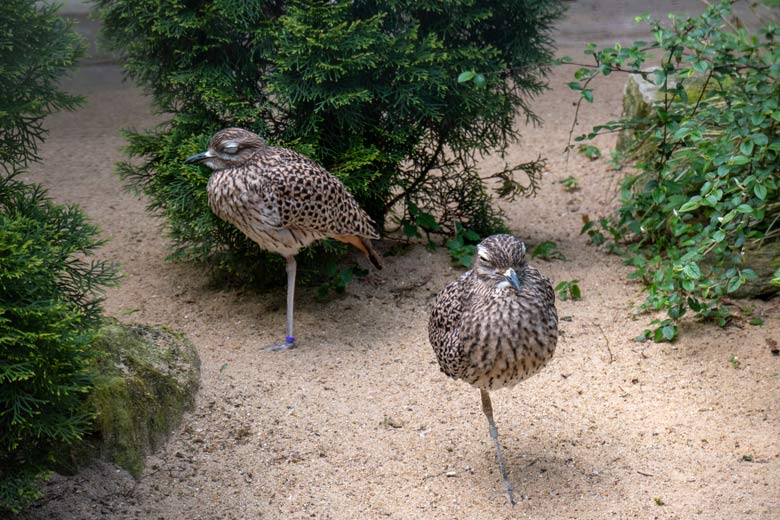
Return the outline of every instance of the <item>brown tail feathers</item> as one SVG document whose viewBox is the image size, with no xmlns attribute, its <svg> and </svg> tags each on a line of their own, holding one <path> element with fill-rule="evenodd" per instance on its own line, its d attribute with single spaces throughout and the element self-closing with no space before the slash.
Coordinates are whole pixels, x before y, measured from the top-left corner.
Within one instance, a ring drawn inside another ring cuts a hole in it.
<svg viewBox="0 0 780 520">
<path fill-rule="evenodd" d="M 369 239 L 355 235 L 340 235 L 332 237 L 342 242 L 348 243 L 365 253 L 368 258 L 377 269 L 383 269 L 383 264 L 381 258 L 372 245 Z"/>
</svg>

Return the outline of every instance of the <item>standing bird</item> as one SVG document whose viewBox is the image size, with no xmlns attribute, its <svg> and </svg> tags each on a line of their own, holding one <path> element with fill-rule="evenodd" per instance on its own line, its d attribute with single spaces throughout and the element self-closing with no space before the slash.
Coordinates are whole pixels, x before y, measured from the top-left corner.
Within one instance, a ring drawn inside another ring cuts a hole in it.
<svg viewBox="0 0 780 520">
<path fill-rule="evenodd" d="M 515 504 L 512 487 L 508 479 L 499 444 L 488 391 L 513 386 L 539 371 L 552 357 L 556 347 L 558 334 L 554 292 L 551 283 L 536 269 L 528 265 L 525 257 L 526 247 L 522 240 L 510 235 L 500 234 L 487 237 L 477 247 L 477 255 L 471 269 L 455 281 L 450 283 L 438 294 L 429 319 L 429 339 L 442 371 L 450 377 L 463 380 L 480 389 L 483 409 L 489 423 L 490 435 L 494 443 L 501 472 L 510 503 Z"/>
<path fill-rule="evenodd" d="M 353 245 L 366 254 L 374 266 L 381 270 L 381 260 L 368 239 L 378 238 L 373 222 L 339 180 L 322 167 L 307 157 L 289 149 L 268 146 L 258 135 L 240 128 L 227 128 L 218 132 L 210 139 L 207 150 L 187 158 L 185 164 L 202 163 L 213 170 L 207 186 L 209 207 L 218 217 L 234 225 L 262 248 L 282 255 L 287 261 L 287 333 L 284 341 L 265 347 L 270 350 L 285 350 L 295 346 L 293 331 L 293 310 L 296 268 L 295 254 L 318 239 L 331 238 Z"/>
</svg>

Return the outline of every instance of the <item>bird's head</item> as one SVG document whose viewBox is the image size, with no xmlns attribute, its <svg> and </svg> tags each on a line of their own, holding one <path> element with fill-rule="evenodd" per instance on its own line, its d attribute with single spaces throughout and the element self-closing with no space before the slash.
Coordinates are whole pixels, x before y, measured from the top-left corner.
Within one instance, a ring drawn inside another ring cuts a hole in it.
<svg viewBox="0 0 780 520">
<path fill-rule="evenodd" d="M 246 161 L 259 149 L 266 145 L 262 138 L 252 132 L 239 128 L 226 128 L 214 134 L 210 140 L 206 151 L 188 157 L 184 162 L 185 164 L 202 163 L 214 170 L 219 170 L 240 165 Z"/>
<path fill-rule="evenodd" d="M 519 290 L 525 268 L 527 264 L 525 257 L 526 247 L 523 241 L 511 235 L 503 234 L 498 234 L 487 237 L 478 244 L 475 259 L 471 269 L 481 282 L 499 289 L 513 288 Z"/>
</svg>

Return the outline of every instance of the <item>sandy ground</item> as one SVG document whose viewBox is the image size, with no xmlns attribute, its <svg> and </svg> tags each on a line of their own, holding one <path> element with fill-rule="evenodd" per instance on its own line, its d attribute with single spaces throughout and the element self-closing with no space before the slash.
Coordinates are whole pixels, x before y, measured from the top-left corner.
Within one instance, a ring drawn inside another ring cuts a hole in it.
<svg viewBox="0 0 780 520">
<path fill-rule="evenodd" d="M 579 302 L 559 301 L 561 340 L 555 358 L 543 372 L 513 389 L 492 394 L 497 422 L 512 483 L 526 501 L 509 508 L 476 389 L 447 379 L 437 367 L 426 336 L 427 309 L 434 294 L 461 271 L 450 266 L 446 251 L 415 247 L 403 256 L 387 257 L 385 270 L 355 281 L 342 299 L 318 304 L 311 288 L 297 291 L 296 322 L 300 348 L 275 354 L 258 348 L 281 337 L 284 330 L 284 290 L 261 294 L 238 290 L 215 290 L 196 267 L 168 263 L 161 223 L 144 212 L 144 201 L 123 190 L 111 167 L 121 156 L 120 127 L 145 128 L 156 122 L 147 99 L 110 64 L 83 67 L 67 86 L 89 98 L 83 110 L 51 117 L 43 164 L 32 169 L 28 179 L 42 182 L 58 202 L 79 203 L 111 240 L 100 254 L 121 262 L 126 276 L 120 288 L 109 290 L 105 312 L 124 321 L 168 325 L 185 332 L 198 348 L 202 361 L 202 385 L 195 409 L 158 453 L 149 457 L 144 475 L 136 481 L 110 465 L 98 464 L 73 477 L 54 476 L 44 499 L 21 518 L 33 519 L 157 518 L 162 519 L 326 518 L 581 519 L 627 518 L 780 519 L 780 358 L 772 355 L 768 344 L 780 337 L 779 301 L 745 303 L 767 320 L 759 328 L 743 322 L 722 330 L 711 324 L 685 322 L 680 340 L 672 345 L 635 342 L 650 318 L 633 316 L 632 305 L 642 300 L 641 287 L 626 280 L 627 268 L 580 237 L 581 214 L 599 215 L 612 205 L 619 176 L 602 162 L 562 156 L 573 114 L 574 95 L 565 87 L 572 71 L 557 70 L 551 78 L 552 90 L 532 104 L 546 125 L 527 129 L 521 143 L 511 150 L 510 160 L 531 160 L 540 153 L 549 158 L 549 170 L 538 198 L 502 204 L 512 230 L 532 245 L 553 239 L 568 260 L 536 263 L 554 281 L 579 279 L 584 297 Z M 579 2 L 560 30 L 560 54 L 577 54 L 581 41 L 612 38 L 603 28 L 622 33 L 638 10 L 616 3 L 604 12 L 602 2 Z M 597 103 L 583 113 L 581 129 L 619 115 L 623 78 L 612 77 L 597 90 Z M 567 193 L 559 182 L 572 174 L 580 179 L 582 191 Z M 658 10 L 670 5 L 697 8 L 697 2 L 665 2 Z M 737 370 L 728 361 L 733 354 L 742 362 Z M 499 164 L 488 157 L 485 168 Z"/>
</svg>

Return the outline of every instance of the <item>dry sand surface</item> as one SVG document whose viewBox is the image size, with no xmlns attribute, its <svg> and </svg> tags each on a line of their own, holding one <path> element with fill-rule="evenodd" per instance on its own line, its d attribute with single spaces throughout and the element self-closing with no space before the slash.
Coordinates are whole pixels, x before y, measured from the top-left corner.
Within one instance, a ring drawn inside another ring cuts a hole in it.
<svg viewBox="0 0 780 520">
<path fill-rule="evenodd" d="M 494 392 L 493 403 L 510 478 L 524 502 L 509 508 L 476 389 L 448 379 L 439 371 L 426 337 L 428 305 L 438 290 L 461 272 L 451 266 L 446 251 L 414 247 L 402 256 L 387 257 L 385 269 L 354 281 L 343 298 L 318 304 L 313 289 L 298 288 L 295 313 L 299 348 L 278 354 L 259 349 L 284 333 L 284 289 L 266 293 L 213 289 L 198 268 L 168 263 L 161 222 L 146 214 L 143 201 L 123 190 L 111 166 L 121 158 L 119 128 L 145 128 L 160 120 L 151 114 L 148 99 L 122 78 L 115 65 L 84 66 L 67 85 L 89 99 L 83 110 L 51 117 L 42 162 L 27 177 L 43 183 L 58 202 L 80 204 L 111 240 L 100 254 L 121 262 L 126 278 L 107 294 L 106 312 L 123 321 L 167 325 L 185 332 L 200 351 L 203 381 L 196 407 L 162 449 L 150 458 L 139 481 L 107 464 L 94 465 L 75 477 L 54 476 L 45 498 L 22 519 L 253 519 L 257 518 L 588 519 L 623 518 L 779 519 L 780 511 L 780 358 L 770 354 L 769 342 L 780 337 L 777 301 L 744 303 L 767 320 L 760 328 L 741 321 L 725 329 L 692 321 L 684 323 L 680 340 L 673 345 L 634 342 L 651 318 L 632 314 L 633 305 L 642 300 L 641 286 L 627 281 L 628 269 L 579 235 L 582 214 L 599 215 L 613 207 L 619 175 L 603 163 L 573 156 L 567 165 L 562 153 L 573 116 L 574 95 L 565 87 L 572 71 L 556 70 L 551 77 L 552 89 L 532 104 L 545 126 L 525 129 L 522 141 L 511 150 L 509 160 L 531 160 L 541 154 L 549 158 L 549 170 L 538 198 L 501 203 L 512 231 L 533 245 L 554 240 L 568 260 L 534 263 L 554 281 L 579 279 L 584 299 L 558 302 L 562 334 L 556 356 L 544 371 L 510 391 Z M 582 41 L 611 38 L 603 29 L 620 31 L 637 11 L 619 3 L 579 2 L 560 30 L 560 54 L 576 54 Z M 596 105 L 586 107 L 580 129 L 619 116 L 623 78 L 614 76 L 599 86 Z M 561 179 L 577 176 L 583 188 L 574 194 L 562 190 Z M 659 10 L 671 4 L 697 8 L 697 2 L 665 2 Z M 728 363 L 732 354 L 741 360 L 739 370 Z M 500 161 L 487 158 L 486 171 Z"/>
</svg>

